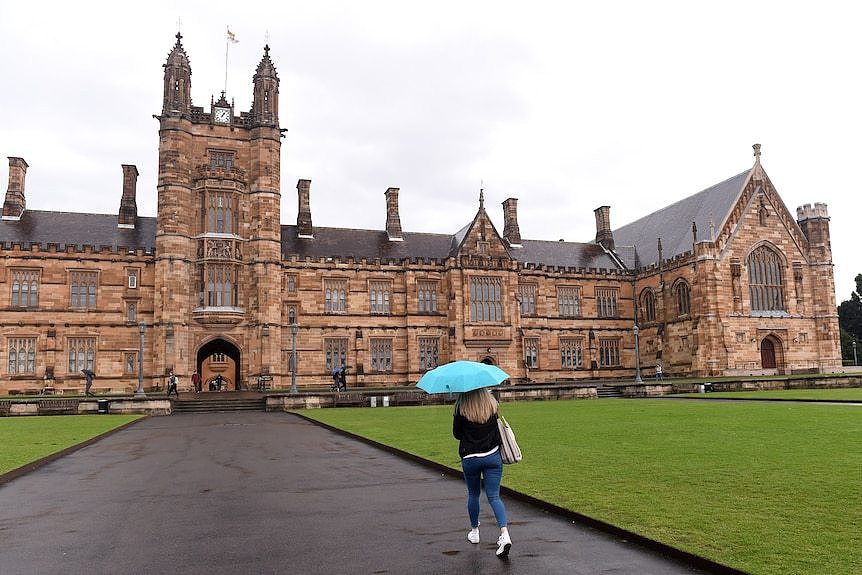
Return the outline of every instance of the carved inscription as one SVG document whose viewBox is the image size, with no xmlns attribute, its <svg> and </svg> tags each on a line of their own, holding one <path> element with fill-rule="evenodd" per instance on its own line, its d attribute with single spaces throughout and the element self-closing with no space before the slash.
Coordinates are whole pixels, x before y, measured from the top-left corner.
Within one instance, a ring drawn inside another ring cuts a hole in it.
<svg viewBox="0 0 862 575">
<path fill-rule="evenodd" d="M 467 327 L 464 334 L 466 340 L 511 340 L 511 332 L 509 327 Z"/>
</svg>

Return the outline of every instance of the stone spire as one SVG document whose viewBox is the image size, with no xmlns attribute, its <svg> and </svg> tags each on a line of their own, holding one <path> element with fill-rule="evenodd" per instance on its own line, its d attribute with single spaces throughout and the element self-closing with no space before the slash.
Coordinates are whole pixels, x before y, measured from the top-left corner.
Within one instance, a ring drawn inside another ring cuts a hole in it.
<svg viewBox="0 0 862 575">
<path fill-rule="evenodd" d="M 191 115 L 191 69 L 188 57 L 181 43 L 182 35 L 178 32 L 176 36 L 177 40 L 164 65 L 165 72 L 164 76 L 163 115 Z"/>
<path fill-rule="evenodd" d="M 260 126 L 269 126 L 274 127 L 278 125 L 278 93 L 279 79 L 275 68 L 270 58 L 269 53 L 270 48 L 267 44 L 264 48 L 264 54 L 257 68 L 253 78 L 254 90 L 252 113 L 254 124 Z"/>
</svg>

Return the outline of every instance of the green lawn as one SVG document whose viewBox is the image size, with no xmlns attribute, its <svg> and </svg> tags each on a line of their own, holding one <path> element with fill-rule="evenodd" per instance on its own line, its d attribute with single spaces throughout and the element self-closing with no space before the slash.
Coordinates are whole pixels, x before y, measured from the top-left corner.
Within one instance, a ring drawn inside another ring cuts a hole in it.
<svg viewBox="0 0 862 575">
<path fill-rule="evenodd" d="M 733 567 L 757 574 L 862 574 L 862 407 L 849 405 L 725 402 L 678 402 L 663 400 L 602 400 L 508 403 L 501 408 L 516 431 L 525 460 L 506 469 L 503 485 Z M 451 437 L 451 406 L 407 408 L 306 410 L 302 414 L 455 468 L 459 466 L 456 441 Z"/>
<path fill-rule="evenodd" d="M 698 393 L 678 394 L 687 397 L 716 398 L 741 398 L 774 399 L 792 399 L 826 401 L 857 401 L 862 402 L 862 388 L 837 388 L 833 389 L 813 389 L 781 390 L 753 391 L 713 392 L 703 394 Z"/>
<path fill-rule="evenodd" d="M 0 475 L 46 456 L 82 442 L 141 417 L 137 415 L 106 415 L 76 415 L 0 417 Z"/>
</svg>

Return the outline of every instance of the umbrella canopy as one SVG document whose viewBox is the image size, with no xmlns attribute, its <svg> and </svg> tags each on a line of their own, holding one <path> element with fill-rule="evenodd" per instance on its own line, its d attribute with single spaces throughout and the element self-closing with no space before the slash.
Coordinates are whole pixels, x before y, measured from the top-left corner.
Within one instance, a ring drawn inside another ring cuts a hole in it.
<svg viewBox="0 0 862 575">
<path fill-rule="evenodd" d="M 509 378 L 508 374 L 496 366 L 470 361 L 457 361 L 437 367 L 425 373 L 415 385 L 430 394 L 441 393 L 464 392 L 485 387 L 489 387 L 497 385 Z"/>
</svg>

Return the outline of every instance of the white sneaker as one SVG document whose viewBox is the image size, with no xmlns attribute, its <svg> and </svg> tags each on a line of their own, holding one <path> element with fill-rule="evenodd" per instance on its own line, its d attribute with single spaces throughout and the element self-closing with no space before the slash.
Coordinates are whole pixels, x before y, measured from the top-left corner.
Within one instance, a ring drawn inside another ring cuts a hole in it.
<svg viewBox="0 0 862 575">
<path fill-rule="evenodd" d="M 496 551 L 496 555 L 501 558 L 507 558 L 512 544 L 510 537 L 507 532 L 501 534 L 497 542 L 498 547 Z"/>
<path fill-rule="evenodd" d="M 468 541 L 473 544 L 477 544 L 480 542 L 479 527 L 471 529 L 472 530 L 468 532 L 467 537 Z"/>
</svg>

